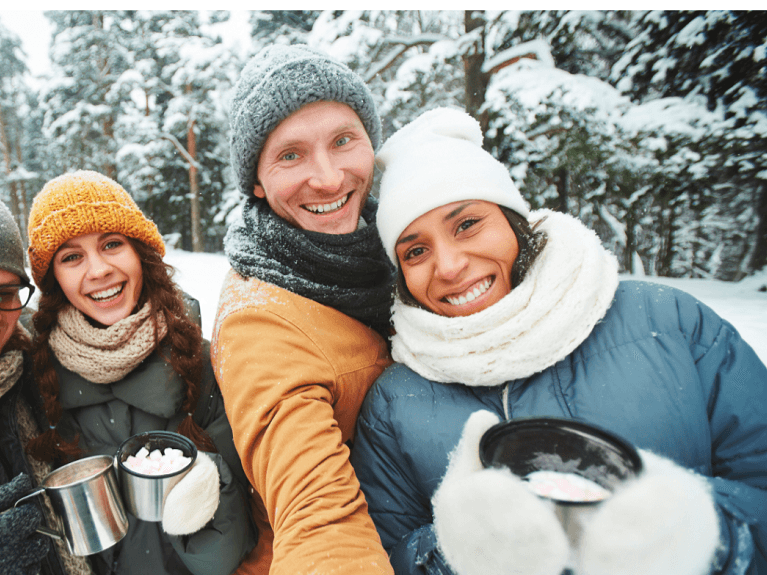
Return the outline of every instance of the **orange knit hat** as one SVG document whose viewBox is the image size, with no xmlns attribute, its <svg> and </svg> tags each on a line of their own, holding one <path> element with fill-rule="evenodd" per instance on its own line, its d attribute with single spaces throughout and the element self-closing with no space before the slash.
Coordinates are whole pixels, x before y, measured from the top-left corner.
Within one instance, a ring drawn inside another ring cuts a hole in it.
<svg viewBox="0 0 767 575">
<path fill-rule="evenodd" d="M 48 182 L 34 198 L 28 221 L 29 246 L 28 251 L 33 278 L 39 286 L 48 269 L 53 256 L 62 244 L 74 237 L 95 232 L 108 233 L 119 233 L 142 242 L 156 250 L 161 256 L 165 256 L 165 245 L 155 224 L 145 217 L 129 194 L 116 182 L 94 171 L 78 171 L 62 175 Z"/>
</svg>

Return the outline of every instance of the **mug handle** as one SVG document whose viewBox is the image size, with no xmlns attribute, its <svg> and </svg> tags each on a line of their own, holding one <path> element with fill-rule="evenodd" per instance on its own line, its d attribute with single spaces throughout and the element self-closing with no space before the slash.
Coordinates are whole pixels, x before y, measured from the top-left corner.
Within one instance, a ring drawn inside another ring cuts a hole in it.
<svg viewBox="0 0 767 575">
<path fill-rule="evenodd" d="M 59 540 L 63 540 L 62 535 L 58 532 L 42 524 L 37 527 L 35 531 L 42 534 L 46 535 Z M 17 500 L 14 504 L 14 508 L 23 502 L 46 492 L 44 487 L 40 487 L 26 495 Z"/>
</svg>

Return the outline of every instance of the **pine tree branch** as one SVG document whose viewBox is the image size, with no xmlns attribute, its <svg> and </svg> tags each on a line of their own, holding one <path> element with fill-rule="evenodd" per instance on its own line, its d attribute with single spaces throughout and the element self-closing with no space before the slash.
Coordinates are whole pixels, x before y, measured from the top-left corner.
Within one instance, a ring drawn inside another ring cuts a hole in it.
<svg viewBox="0 0 767 575">
<path fill-rule="evenodd" d="M 195 168 L 199 172 L 201 168 L 200 166 L 183 146 L 177 138 L 170 134 L 164 133 L 160 133 L 161 138 L 168 140 L 174 145 L 179 152 L 189 164 L 191 167 Z"/>
<path fill-rule="evenodd" d="M 375 66 L 370 70 L 364 78 L 365 82 L 369 82 L 392 65 L 396 60 L 400 56 L 410 48 L 419 45 L 429 45 L 449 38 L 438 34 L 423 34 L 412 37 L 391 36 L 382 40 L 382 44 L 387 44 L 398 45 Z"/>
</svg>

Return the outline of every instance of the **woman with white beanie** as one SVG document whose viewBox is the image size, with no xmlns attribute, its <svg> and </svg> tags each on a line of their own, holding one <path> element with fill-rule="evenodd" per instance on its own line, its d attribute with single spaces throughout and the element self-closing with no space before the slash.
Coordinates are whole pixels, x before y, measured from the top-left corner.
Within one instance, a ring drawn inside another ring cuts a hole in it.
<svg viewBox="0 0 767 575">
<path fill-rule="evenodd" d="M 377 222 L 385 249 L 399 273 L 393 316 L 392 357 L 396 361 L 370 389 L 360 414 L 352 461 L 395 573 L 478 575 L 522 574 L 557 575 L 567 569 L 583 575 L 767 574 L 767 368 L 728 322 L 685 292 L 649 283 L 619 280 L 617 262 L 595 234 L 570 215 L 544 210 L 530 212 L 505 167 L 482 149 L 482 134 L 477 121 L 459 110 L 439 109 L 427 112 L 391 136 L 376 158 L 383 173 Z M 638 477 L 621 485 L 583 525 L 580 538 L 569 540 L 549 500 L 534 495 L 523 481 L 506 469 L 482 468 L 478 444 L 485 431 L 502 420 L 543 416 L 586 421 L 624 438 L 639 450 L 644 468 Z"/>
<path fill-rule="evenodd" d="M 32 356 L 46 424 L 41 434 L 29 442 L 28 450 L 35 459 L 56 465 L 91 455 L 114 455 L 122 442 L 135 434 L 158 430 L 178 432 L 193 441 L 199 450 L 193 467 L 165 496 L 161 522 L 142 521 L 130 514 L 127 535 L 113 547 L 87 557 L 87 563 L 96 575 L 226 575 L 235 571 L 256 542 L 247 500 L 246 480 L 233 443 L 232 434 L 209 359 L 209 345 L 201 335 L 199 304 L 181 292 L 172 279 L 173 269 L 164 263 L 165 245 L 156 225 L 145 217 L 127 191 L 113 180 L 94 171 L 79 171 L 54 178 L 36 195 L 29 215 L 29 258 L 33 278 L 41 293 L 33 323 L 35 329 Z"/>
</svg>

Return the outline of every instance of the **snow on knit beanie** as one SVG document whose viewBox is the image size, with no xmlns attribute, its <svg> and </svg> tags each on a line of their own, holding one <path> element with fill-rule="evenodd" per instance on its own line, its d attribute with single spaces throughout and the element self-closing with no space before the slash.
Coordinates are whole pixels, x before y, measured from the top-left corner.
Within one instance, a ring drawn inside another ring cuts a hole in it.
<svg viewBox="0 0 767 575">
<path fill-rule="evenodd" d="M 268 136 L 284 119 L 307 104 L 319 101 L 333 101 L 347 104 L 358 114 L 376 151 L 381 141 L 381 124 L 371 92 L 362 79 L 344 64 L 317 50 L 304 45 L 273 45 L 262 50 L 251 59 L 240 73 L 230 111 L 231 125 L 230 147 L 231 163 L 241 192 L 250 198 L 257 181 L 257 166 L 261 151 Z"/>
<path fill-rule="evenodd" d="M 164 243 L 155 224 L 145 217 L 129 194 L 113 180 L 94 171 L 78 171 L 62 175 L 48 182 L 33 200 L 28 222 L 29 247 L 28 251 L 33 278 L 39 286 L 56 252 L 63 243 L 77 236 L 96 232 L 105 233 L 119 233 L 147 244 L 164 257 L 165 251 Z"/>
<path fill-rule="evenodd" d="M 397 264 L 395 246 L 400 235 L 415 219 L 435 208 L 461 200 L 483 200 L 510 208 L 524 217 L 529 216 L 529 208 L 511 178 L 507 168 L 482 148 L 483 135 L 479 123 L 465 111 L 449 108 L 438 108 L 426 112 L 399 130 L 388 139 L 377 155 L 376 164 L 383 172 L 380 186 L 377 224 L 384 248 L 392 261 Z"/>
<path fill-rule="evenodd" d="M 0 201 L 0 269 L 7 271 L 16 275 L 23 281 L 29 283 L 29 278 L 25 270 L 24 261 L 24 256 L 21 237 L 19 228 L 11 213 L 5 204 Z"/>
</svg>

